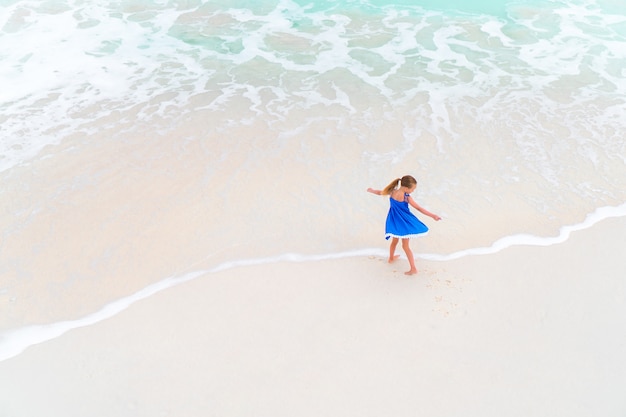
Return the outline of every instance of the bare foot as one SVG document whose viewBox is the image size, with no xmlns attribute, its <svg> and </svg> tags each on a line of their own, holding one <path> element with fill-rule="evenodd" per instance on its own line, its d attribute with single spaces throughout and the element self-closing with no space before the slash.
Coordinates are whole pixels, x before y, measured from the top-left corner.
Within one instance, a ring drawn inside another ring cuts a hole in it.
<svg viewBox="0 0 626 417">
<path fill-rule="evenodd" d="M 393 257 L 388 259 L 388 263 L 392 263 L 393 262 L 401 256 L 399 255 L 394 255 Z"/>
<path fill-rule="evenodd" d="M 406 275 L 413 275 L 418 273 L 418 270 L 416 269 L 412 269 L 404 273 Z"/>
</svg>

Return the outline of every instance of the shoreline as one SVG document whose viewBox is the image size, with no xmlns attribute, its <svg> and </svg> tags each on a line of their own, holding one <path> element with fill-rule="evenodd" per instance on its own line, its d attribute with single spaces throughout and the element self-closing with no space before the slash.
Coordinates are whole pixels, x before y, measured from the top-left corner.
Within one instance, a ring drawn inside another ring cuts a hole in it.
<svg viewBox="0 0 626 417">
<path fill-rule="evenodd" d="M 569 240 L 553 246 L 515 246 L 487 256 L 469 256 L 448 261 L 418 261 L 419 275 L 405 278 L 403 261 L 390 265 L 378 256 L 320 260 L 313 262 L 243 265 L 186 282 L 130 305 L 124 312 L 92 325 L 76 329 L 0 363 L 0 387 L 7 395 L 0 403 L 0 410 L 24 416 L 55 412 L 70 416 L 95 412 L 121 416 L 140 416 L 183 412 L 188 416 L 215 415 L 339 415 L 343 414 L 413 416 L 417 412 L 433 416 L 472 415 L 589 415 L 620 416 L 626 408 L 619 389 L 626 384 L 626 365 L 622 353 L 626 335 L 618 330 L 626 327 L 626 269 L 621 238 L 626 232 L 626 217 L 614 217 L 572 234 Z"/>
<path fill-rule="evenodd" d="M 263 258 L 228 261 L 208 269 L 183 272 L 150 284 L 136 292 L 108 303 L 95 312 L 79 318 L 44 324 L 35 324 L 0 332 L 0 362 L 17 356 L 30 347 L 59 337 L 71 330 L 93 325 L 118 315 L 134 304 L 161 292 L 193 280 L 232 269 L 252 266 L 269 265 L 280 263 L 296 263 L 315 262 L 347 258 L 372 257 L 386 258 L 387 248 L 365 248 L 345 252 L 308 255 L 289 253 Z M 427 261 L 444 262 L 472 256 L 494 254 L 515 246 L 548 246 L 561 244 L 570 239 L 573 233 L 594 227 L 598 223 L 609 219 L 626 217 L 626 203 L 619 206 L 601 207 L 586 216 L 585 220 L 579 224 L 562 226 L 557 236 L 513 235 L 499 239 L 488 247 L 472 248 L 444 255 L 436 254 L 416 254 L 416 262 Z M 405 255 L 400 254 L 396 264 L 406 261 Z"/>
</svg>

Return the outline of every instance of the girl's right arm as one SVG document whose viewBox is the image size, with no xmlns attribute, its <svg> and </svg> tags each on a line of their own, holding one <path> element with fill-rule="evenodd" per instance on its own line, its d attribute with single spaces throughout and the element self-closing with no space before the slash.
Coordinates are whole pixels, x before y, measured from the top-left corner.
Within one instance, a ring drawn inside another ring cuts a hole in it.
<svg viewBox="0 0 626 417">
<path fill-rule="evenodd" d="M 370 188 L 368 188 L 367 191 L 368 192 L 372 193 L 376 195 L 382 195 L 382 191 L 381 190 L 377 190 Z"/>
</svg>

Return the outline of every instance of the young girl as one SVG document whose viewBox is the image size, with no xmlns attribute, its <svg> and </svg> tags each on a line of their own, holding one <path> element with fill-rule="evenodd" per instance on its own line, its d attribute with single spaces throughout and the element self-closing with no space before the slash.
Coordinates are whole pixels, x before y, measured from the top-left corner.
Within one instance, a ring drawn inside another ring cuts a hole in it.
<svg viewBox="0 0 626 417">
<path fill-rule="evenodd" d="M 402 241 L 402 247 L 408 259 L 410 266 L 410 270 L 404 273 L 409 276 L 418 272 L 415 266 L 414 257 L 409 245 L 409 238 L 420 236 L 428 232 L 428 227 L 421 222 L 417 217 L 410 212 L 409 205 L 413 207 L 425 215 L 432 217 L 436 221 L 442 220 L 439 216 L 428 211 L 417 204 L 410 195 L 415 189 L 417 185 L 416 179 L 411 176 L 407 175 L 393 181 L 386 187 L 382 190 L 377 190 L 370 188 L 367 189 L 368 192 L 378 195 L 390 195 L 390 208 L 386 219 L 385 238 L 387 239 L 392 238 L 390 246 L 389 258 L 388 262 L 392 262 L 400 256 L 395 254 L 395 250 L 400 238 Z"/>
</svg>

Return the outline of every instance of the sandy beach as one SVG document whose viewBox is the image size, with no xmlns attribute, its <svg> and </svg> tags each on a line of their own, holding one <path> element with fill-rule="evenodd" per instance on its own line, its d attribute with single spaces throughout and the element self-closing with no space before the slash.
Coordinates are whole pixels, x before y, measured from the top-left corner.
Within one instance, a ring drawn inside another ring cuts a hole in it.
<svg viewBox="0 0 626 417">
<path fill-rule="evenodd" d="M 265 417 L 624 417 L 626 413 L 626 244 L 626 101 L 624 12 L 607 1 L 503 2 L 362 0 L 330 1 L 157 2 L 144 0 L 38 2 L 15 0 L 0 8 L 0 47 L 3 62 L 0 100 L 0 417 Z M 420 273 L 409 277 L 406 258 L 389 264 L 385 228 L 390 202 L 365 190 L 383 188 L 405 174 L 417 178 L 410 197 L 436 217 L 413 211 L 431 231 L 410 242 Z"/>
<path fill-rule="evenodd" d="M 383 257 L 367 256 L 312 262 L 290 262 L 234 268 L 205 275 L 142 300 L 112 318 L 68 332 L 0 363 L 0 414 L 7 417 L 48 416 L 294 416 L 460 416 L 622 416 L 626 411 L 623 389 L 626 384 L 626 288 L 623 237 L 626 233 L 626 217 L 607 219 L 588 229 L 573 233 L 565 243 L 546 247 L 515 246 L 492 255 L 479 255 L 443 262 L 418 260 L 419 275 L 405 277 L 406 259 L 390 265 Z"/>
</svg>

